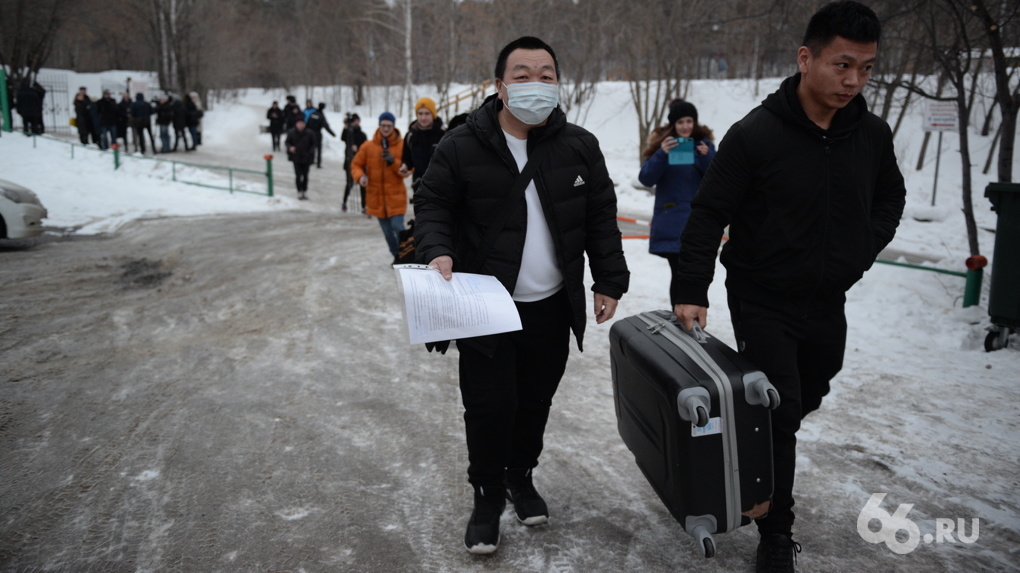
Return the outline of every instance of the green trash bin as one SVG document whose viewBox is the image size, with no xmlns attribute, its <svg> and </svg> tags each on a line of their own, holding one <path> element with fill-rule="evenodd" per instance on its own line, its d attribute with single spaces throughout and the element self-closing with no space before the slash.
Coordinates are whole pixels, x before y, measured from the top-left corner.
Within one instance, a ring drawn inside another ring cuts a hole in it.
<svg viewBox="0 0 1020 573">
<path fill-rule="evenodd" d="M 989 313 L 993 327 L 985 341 L 985 348 L 989 351 L 1005 347 L 1011 333 L 1020 327 L 1020 183 L 991 183 L 986 187 L 985 196 L 991 201 L 993 210 L 997 212 L 997 221 L 995 243 L 993 253 L 993 274 L 990 286 Z"/>
</svg>

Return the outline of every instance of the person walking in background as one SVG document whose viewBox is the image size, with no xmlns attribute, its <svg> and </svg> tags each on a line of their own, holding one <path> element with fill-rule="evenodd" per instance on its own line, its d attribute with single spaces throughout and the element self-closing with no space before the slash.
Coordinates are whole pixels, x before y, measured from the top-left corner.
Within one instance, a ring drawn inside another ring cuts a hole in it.
<svg viewBox="0 0 1020 573">
<path fill-rule="evenodd" d="M 512 295 L 521 319 L 522 331 L 458 340 L 460 382 L 468 451 L 468 480 L 474 488 L 474 506 L 463 541 L 470 553 L 487 554 L 498 549 L 500 519 L 509 498 L 519 521 L 531 527 L 549 521 L 549 507 L 533 485 L 532 470 L 538 465 L 551 404 L 567 364 L 571 330 L 580 349 L 587 318 L 583 267 L 587 256 L 591 273 L 595 321 L 600 325 L 614 316 L 618 301 L 630 286 L 617 219 L 616 194 L 596 137 L 570 122 L 558 105 L 559 64 L 551 47 L 536 37 L 521 37 L 501 49 L 495 68 L 496 92 L 468 117 L 467 124 L 450 133 L 440 142 L 414 196 L 417 260 L 437 268 L 448 281 L 454 271 L 494 275 Z"/>
<path fill-rule="evenodd" d="M 76 127 L 78 131 L 80 141 L 82 145 L 88 145 L 90 136 L 93 133 L 92 110 L 93 103 L 87 95 L 85 88 L 81 88 L 74 98 L 74 107 Z"/>
<path fill-rule="evenodd" d="M 186 105 L 183 100 L 176 98 L 171 101 L 173 116 L 172 122 L 175 133 L 174 144 L 172 150 L 176 152 L 178 148 L 179 141 L 183 140 L 185 151 L 190 151 L 194 149 L 194 146 L 189 147 L 188 140 L 185 131 L 188 126 L 188 111 Z"/>
<path fill-rule="evenodd" d="M 301 109 L 296 102 L 295 96 L 291 95 L 286 95 L 286 103 L 283 108 L 285 125 L 285 131 L 290 131 L 294 126 L 294 122 L 296 121 L 296 117 L 293 113 L 295 109 L 300 113 Z"/>
<path fill-rule="evenodd" d="M 267 112 L 266 117 L 270 122 L 269 129 L 272 139 L 272 151 L 280 151 L 280 139 L 283 132 L 284 124 L 284 112 L 279 106 L 277 101 L 273 101 L 271 106 Z"/>
<path fill-rule="evenodd" d="M 43 122 L 43 99 L 46 92 L 44 88 L 37 83 L 30 85 L 29 81 L 26 79 L 22 81 L 21 86 L 16 95 L 16 108 L 23 121 L 23 130 L 25 135 L 39 135 L 44 133 Z"/>
<path fill-rule="evenodd" d="M 355 113 L 346 115 L 344 122 L 344 128 L 341 135 L 341 139 L 345 144 L 345 151 L 344 168 L 346 175 L 346 181 L 342 205 L 342 211 L 347 212 L 348 208 L 347 204 L 351 189 L 356 183 L 351 171 L 351 161 L 361 147 L 367 139 L 367 135 L 360 129 L 360 117 Z M 359 185 L 359 190 L 363 214 L 365 211 L 365 189 Z"/>
<path fill-rule="evenodd" d="M 304 121 L 304 115 L 302 111 L 296 106 L 289 107 L 289 111 L 285 112 L 285 127 L 288 133 L 293 130 L 298 120 Z"/>
<path fill-rule="evenodd" d="M 156 108 L 156 122 L 159 129 L 161 144 L 161 153 L 167 153 L 171 151 L 169 130 L 173 122 L 174 113 L 172 101 L 172 96 L 165 94 L 159 98 Z"/>
<path fill-rule="evenodd" d="M 407 191 L 400 173 L 401 159 L 403 152 L 403 141 L 399 132 L 395 127 L 395 116 L 389 112 L 383 112 L 379 117 L 379 127 L 372 139 L 362 144 L 351 162 L 351 174 L 366 191 L 365 214 L 378 218 L 385 240 L 394 259 L 398 258 L 399 248 L 399 232 L 404 229 L 404 215 L 408 207 Z"/>
<path fill-rule="evenodd" d="M 130 107 L 130 126 L 132 130 L 135 144 L 135 150 L 144 154 L 146 150 L 145 141 L 145 135 L 147 132 L 155 154 L 156 149 L 151 128 L 151 117 L 153 113 L 153 109 L 150 103 L 146 101 L 143 93 L 139 92 Z"/>
<path fill-rule="evenodd" d="M 101 149 L 108 149 L 112 144 L 116 143 L 117 133 L 118 110 L 117 103 L 112 97 L 109 90 L 103 90 L 103 96 L 96 104 L 96 108 L 99 118 L 100 144 Z"/>
<path fill-rule="evenodd" d="M 639 173 L 639 179 L 642 184 L 655 189 L 654 207 L 650 231 L 649 252 L 667 259 L 671 270 L 671 278 L 676 276 L 681 234 L 689 216 L 691 208 L 690 204 L 715 154 L 712 130 L 698 123 L 698 112 L 694 105 L 681 99 L 671 101 L 668 110 L 668 123 L 653 130 L 643 154 L 644 160 Z M 689 153 L 677 154 L 682 151 L 680 145 L 681 138 L 692 147 Z M 670 298 L 675 289 L 671 281 Z"/>
<path fill-rule="evenodd" d="M 706 325 L 709 289 L 724 228 L 729 225 L 729 239 L 722 248 L 721 261 L 727 270 L 726 286 L 733 328 L 739 352 L 766 375 L 780 394 L 780 404 L 771 414 L 774 467 L 774 494 L 766 515 L 754 515 L 761 536 L 756 557 L 758 571 L 792 572 L 800 545 L 792 540 L 797 433 L 805 416 L 820 407 L 831 381 L 842 368 L 846 342 L 845 294 L 871 266 L 879 253 L 893 238 L 905 205 L 905 183 L 896 161 L 891 129 L 886 122 L 869 111 L 861 91 L 868 82 L 877 57 L 881 26 L 873 10 L 859 3 L 849 0 L 826 4 L 812 16 L 796 58 L 799 71 L 728 131 L 692 203 L 692 212 L 682 235 L 673 311 L 686 329 Z"/>
<path fill-rule="evenodd" d="M 185 106 L 187 114 L 186 119 L 186 125 L 191 136 L 192 146 L 193 151 L 200 144 L 201 140 L 200 124 L 205 111 L 202 109 L 196 92 L 192 92 L 185 95 Z"/>
<path fill-rule="evenodd" d="M 321 102 L 308 116 L 306 123 L 306 127 L 314 133 L 316 137 L 316 162 L 317 168 L 321 168 L 322 162 L 323 137 L 322 132 L 325 129 L 331 136 L 335 137 L 337 135 L 332 131 L 324 112 L 326 104 Z"/>
<path fill-rule="evenodd" d="M 296 184 L 299 200 L 307 200 L 308 180 L 310 167 L 315 157 L 315 134 L 306 128 L 305 120 L 299 118 L 295 123 L 295 127 L 287 133 L 285 143 L 288 153 L 288 160 L 293 163 L 296 177 Z"/>
<path fill-rule="evenodd" d="M 415 104 L 416 119 L 410 125 L 404 140 L 404 153 L 401 168 L 401 174 L 405 176 L 413 173 L 412 184 L 412 190 L 417 188 L 418 183 L 427 170 L 435 148 L 444 134 L 443 121 L 438 115 L 435 102 L 431 98 L 422 97 Z"/>
<path fill-rule="evenodd" d="M 128 92 L 122 93 L 122 98 L 117 105 L 117 138 L 123 141 L 123 148 L 126 153 L 129 149 L 128 144 L 128 133 L 130 128 L 131 106 L 133 102 Z"/>
</svg>

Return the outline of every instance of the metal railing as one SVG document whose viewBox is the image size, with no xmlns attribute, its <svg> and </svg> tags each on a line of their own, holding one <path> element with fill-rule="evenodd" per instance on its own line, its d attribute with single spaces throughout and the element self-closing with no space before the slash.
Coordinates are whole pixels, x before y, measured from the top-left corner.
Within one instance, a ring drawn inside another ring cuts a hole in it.
<svg viewBox="0 0 1020 573">
<path fill-rule="evenodd" d="M 880 259 L 876 259 L 875 263 L 926 271 L 960 277 L 966 279 L 963 301 L 963 307 L 973 306 L 979 304 L 983 277 L 983 269 L 987 264 L 987 259 L 980 256 L 973 256 L 964 261 L 968 271 L 954 271 L 916 264 Z M 650 226 L 651 222 L 622 216 L 618 216 L 616 220 L 643 226 Z M 650 235 L 642 234 L 636 235 L 623 235 L 622 239 L 649 239 Z M 729 238 L 724 236 L 722 240 L 725 241 Z"/>
<path fill-rule="evenodd" d="M 117 144 L 111 145 L 110 149 L 104 150 L 91 146 L 46 135 L 36 135 L 31 138 L 35 149 L 38 138 L 70 146 L 70 157 L 74 160 L 76 150 L 92 153 L 104 154 L 112 156 L 114 170 L 119 169 L 124 161 L 148 161 L 160 164 L 169 164 L 171 181 L 202 187 L 224 190 L 234 193 L 245 193 L 273 197 L 274 193 L 272 166 L 272 155 L 262 156 L 266 162 L 265 172 L 242 168 L 201 164 L 163 158 L 142 156 L 122 153 Z M 188 180 L 194 179 L 187 169 L 220 172 L 226 172 L 226 185 L 213 183 L 206 180 Z M 264 179 L 265 190 L 251 188 L 253 176 L 257 176 L 255 186 L 261 186 Z M 248 182 L 242 178 L 235 178 L 235 174 L 247 176 Z"/>
</svg>

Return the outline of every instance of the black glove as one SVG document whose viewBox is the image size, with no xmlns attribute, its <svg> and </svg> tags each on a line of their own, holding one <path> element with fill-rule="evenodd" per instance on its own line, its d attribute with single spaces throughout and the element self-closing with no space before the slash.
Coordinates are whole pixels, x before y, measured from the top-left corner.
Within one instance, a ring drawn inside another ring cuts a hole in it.
<svg viewBox="0 0 1020 573">
<path fill-rule="evenodd" d="M 382 153 L 382 157 L 387 165 L 392 165 L 395 161 L 394 157 L 389 150 L 390 149 L 385 149 Z"/>
<path fill-rule="evenodd" d="M 445 354 L 448 349 L 450 345 L 450 341 L 448 340 L 426 343 L 425 342 L 426 349 L 430 352 L 437 351 L 441 354 Z"/>
</svg>

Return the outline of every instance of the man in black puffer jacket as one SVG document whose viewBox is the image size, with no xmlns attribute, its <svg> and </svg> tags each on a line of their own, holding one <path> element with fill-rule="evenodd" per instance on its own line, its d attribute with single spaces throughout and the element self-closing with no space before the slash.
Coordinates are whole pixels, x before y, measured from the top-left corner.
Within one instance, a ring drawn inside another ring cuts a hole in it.
<svg viewBox="0 0 1020 573">
<path fill-rule="evenodd" d="M 523 37 L 506 46 L 499 55 L 495 77 L 498 92 L 468 117 L 467 125 L 446 134 L 436 150 L 414 197 L 417 258 L 437 268 L 449 279 L 453 270 L 494 275 L 512 294 L 522 321 L 522 331 L 459 340 L 460 375 L 469 457 L 468 479 L 475 489 L 474 510 L 466 528 L 465 545 L 471 553 L 493 553 L 499 542 L 499 518 L 509 497 L 519 520 L 528 526 L 547 522 L 548 506 L 534 488 L 531 473 L 538 462 L 551 401 L 565 369 L 572 330 L 580 350 L 588 307 L 583 284 L 585 254 L 592 272 L 596 324 L 610 319 L 630 280 L 616 218 L 616 195 L 595 136 L 568 122 L 558 106 L 558 68 L 552 48 L 537 38 Z M 524 194 L 506 206 L 507 196 L 528 161 L 545 156 Z M 487 253 L 481 253 L 484 237 L 501 211 L 509 216 Z"/>
<path fill-rule="evenodd" d="M 716 253 L 726 224 L 731 232 L 720 259 L 727 269 L 728 301 L 739 351 L 764 372 L 780 394 L 780 405 L 772 414 L 775 487 L 769 515 L 755 515 L 761 538 L 757 558 L 759 571 L 794 571 L 794 555 L 801 547 L 792 540 L 796 433 L 803 417 L 820 406 L 842 364 L 846 341 L 845 292 L 858 281 L 893 237 L 905 204 L 905 183 L 896 162 L 889 125 L 868 111 L 860 91 L 867 82 L 877 55 L 880 25 L 874 12 L 855 1 L 829 3 L 813 16 L 797 56 L 800 71 L 728 131 L 692 203 L 692 213 L 683 232 L 675 288 L 671 294 L 675 312 L 688 330 L 696 320 L 704 328 Z"/>
</svg>

